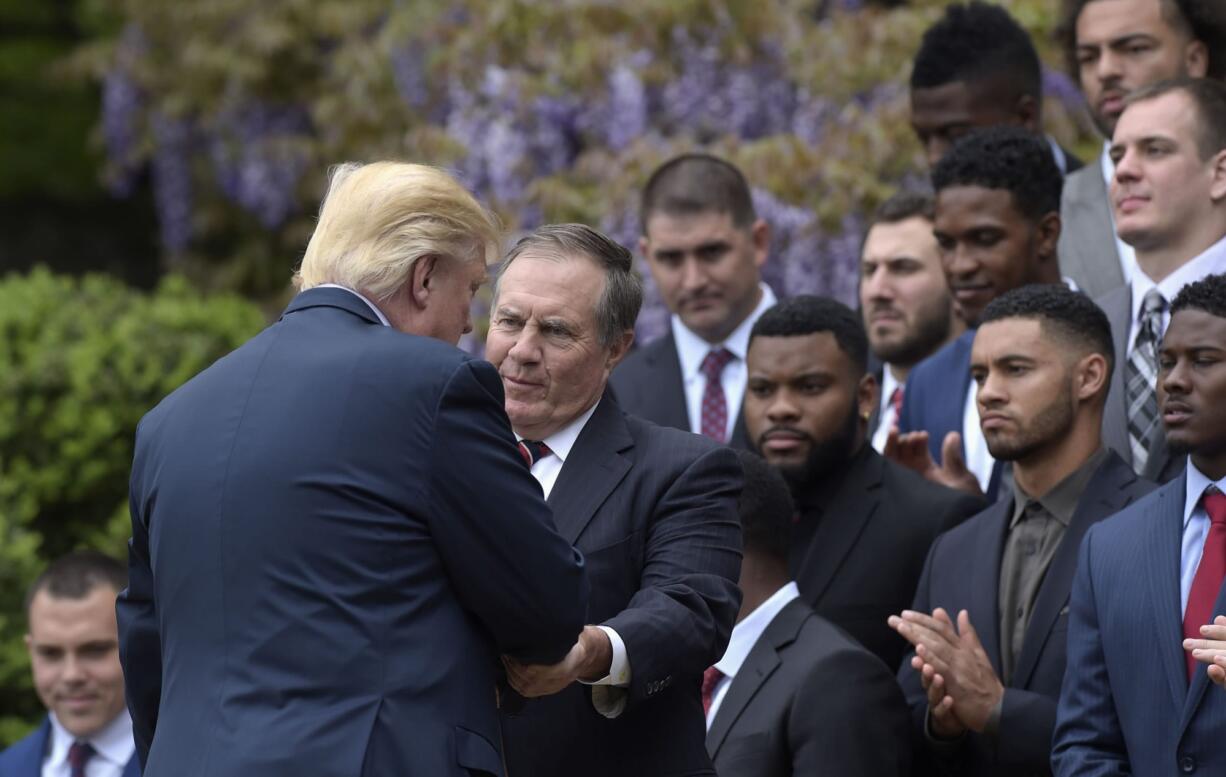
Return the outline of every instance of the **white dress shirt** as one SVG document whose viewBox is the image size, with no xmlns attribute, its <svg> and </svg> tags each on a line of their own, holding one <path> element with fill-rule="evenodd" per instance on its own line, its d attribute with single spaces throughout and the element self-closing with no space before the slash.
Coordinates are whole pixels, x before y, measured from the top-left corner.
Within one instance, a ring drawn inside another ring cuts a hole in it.
<svg viewBox="0 0 1226 777">
<path fill-rule="evenodd" d="M 1201 254 L 1187 262 L 1158 283 L 1154 283 L 1139 266 L 1131 278 L 1131 294 L 1132 316 L 1128 344 L 1128 353 L 1132 354 L 1139 330 L 1144 296 L 1150 289 L 1157 288 L 1167 303 L 1168 309 L 1163 313 L 1161 331 L 1165 332 L 1170 320 L 1169 306 L 1182 288 L 1209 275 L 1226 272 L 1226 238 L 1223 238 Z"/>
<path fill-rule="evenodd" d="M 784 607 L 800 595 L 796 582 L 788 582 L 734 626 L 726 652 L 714 666 L 724 675 L 713 689 L 712 700 L 706 719 L 706 725 L 709 729 L 729 688 L 750 652 L 765 630 Z"/>
<path fill-rule="evenodd" d="M 730 440 L 742 404 L 747 380 L 746 354 L 751 330 L 760 316 L 777 302 L 775 294 L 766 284 L 760 282 L 761 300 L 751 314 L 737 326 L 723 343 L 711 344 L 684 326 L 679 316 L 671 315 L 670 323 L 679 358 L 691 432 L 701 433 L 702 399 L 706 386 L 706 379 L 700 369 L 703 360 L 711 350 L 724 347 L 734 355 L 721 372 L 721 382 L 728 410 L 724 441 Z"/>
<path fill-rule="evenodd" d="M 126 708 L 110 723 L 93 736 L 83 739 L 93 746 L 96 753 L 85 763 L 85 777 L 120 777 L 135 753 L 132 723 Z M 50 713 L 51 734 L 49 751 L 43 758 L 41 777 L 70 777 L 70 767 L 68 761 L 68 750 L 78 738 L 66 730 L 54 714 Z"/>
<path fill-rule="evenodd" d="M 544 497 L 548 498 L 577 439 L 599 404 L 599 401 L 562 429 L 540 441 L 548 447 L 553 455 L 540 457 L 531 467 L 531 472 L 541 485 Z M 631 670 L 624 641 L 614 629 L 603 625 L 597 625 L 610 639 L 612 655 L 609 673 L 601 679 L 591 682 L 580 681 L 586 685 L 628 687 L 631 679 Z M 625 696 L 610 697 L 605 694 L 593 693 L 593 701 L 597 710 L 607 717 L 617 717 L 625 708 Z M 522 440 L 524 436 L 517 434 L 517 438 Z"/>
<path fill-rule="evenodd" d="M 1189 456 L 1186 467 L 1186 485 L 1184 518 L 1181 553 L 1181 613 L 1185 612 L 1194 578 L 1202 556 L 1204 545 L 1211 523 L 1208 515 L 1200 499 L 1208 487 L 1216 486 L 1219 491 L 1226 493 L 1226 478 L 1213 481 L 1196 467 Z"/>
<path fill-rule="evenodd" d="M 1129 244 L 1123 241 L 1115 230 L 1114 207 L 1110 198 L 1110 191 L 1115 172 L 1115 164 L 1109 154 L 1111 143 L 1107 141 L 1100 156 L 1100 168 L 1108 195 L 1107 209 L 1110 218 L 1118 256 L 1125 284 L 1131 283 L 1136 267 L 1135 249 Z"/>
<path fill-rule="evenodd" d="M 968 388 L 964 407 L 963 428 L 963 446 L 965 454 L 965 463 L 969 471 L 975 475 L 982 491 L 986 494 L 990 483 L 995 461 L 990 452 L 980 426 L 980 418 L 977 403 L 977 384 L 972 380 Z"/>
<path fill-rule="evenodd" d="M 370 300 L 355 290 L 349 288 L 338 284 L 325 283 L 312 288 L 336 288 L 345 290 L 353 294 L 366 303 L 378 318 L 382 325 L 390 327 L 390 322 L 380 309 Z"/>
<path fill-rule="evenodd" d="M 893 376 L 889 364 L 884 364 L 883 369 L 883 375 L 879 409 L 878 424 L 871 441 L 872 448 L 882 454 L 890 430 L 897 425 L 898 421 L 891 398 L 895 389 L 901 388 L 906 384 L 902 384 Z"/>
</svg>

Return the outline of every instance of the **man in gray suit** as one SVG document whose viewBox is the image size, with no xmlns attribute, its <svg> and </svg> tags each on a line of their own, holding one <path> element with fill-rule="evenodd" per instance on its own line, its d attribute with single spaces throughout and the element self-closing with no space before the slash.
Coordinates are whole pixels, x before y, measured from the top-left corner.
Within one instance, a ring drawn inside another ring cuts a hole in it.
<svg viewBox="0 0 1226 777">
<path fill-rule="evenodd" d="M 1110 152 L 1117 169 L 1110 194 L 1119 236 L 1135 249 L 1138 267 L 1129 284 L 1097 300 L 1110 319 L 1118 355 L 1104 418 L 1103 440 L 1142 476 L 1164 484 L 1182 471 L 1183 459 L 1170 454 L 1157 410 L 1157 351 L 1169 319 L 1169 303 L 1183 287 L 1207 275 L 1226 272 L 1226 84 L 1208 79 L 1182 79 L 1150 86 L 1130 96 L 1116 126 Z"/>
<path fill-rule="evenodd" d="M 1128 95 L 1155 82 L 1183 76 L 1204 77 L 1213 65 L 1220 70 L 1226 63 L 1226 56 L 1212 57 L 1207 41 L 1214 39 L 1201 6 L 1182 0 L 1076 0 L 1070 3 L 1065 23 L 1067 56 L 1071 70 L 1079 80 L 1093 120 L 1106 140 L 1101 156 L 1066 178 L 1061 211 L 1063 227 L 1059 247 L 1061 272 L 1094 299 L 1129 283 L 1137 262 L 1132 247 L 1117 236 L 1107 191 L 1116 169 L 1110 155 L 1110 141 Z"/>
</svg>

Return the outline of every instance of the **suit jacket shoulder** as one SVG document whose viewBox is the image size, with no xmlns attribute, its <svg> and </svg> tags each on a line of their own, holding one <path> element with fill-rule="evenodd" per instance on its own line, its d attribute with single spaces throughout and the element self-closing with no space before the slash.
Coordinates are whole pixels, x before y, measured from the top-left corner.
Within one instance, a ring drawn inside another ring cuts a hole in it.
<svg viewBox="0 0 1226 777">
<path fill-rule="evenodd" d="M 1062 229 L 1059 241 L 1058 254 L 1062 274 L 1071 278 L 1083 292 L 1092 297 L 1100 296 L 1124 285 L 1124 278 L 1116 245 L 1116 237 L 1110 210 L 1108 194 L 1099 165 L 1091 164 L 1066 177 L 1061 203 Z"/>
<path fill-rule="evenodd" d="M 50 735 L 50 723 L 47 717 L 35 730 L 0 753 L 0 777 L 41 777 L 42 761 L 47 750 L 47 742 Z"/>
<path fill-rule="evenodd" d="M 908 508 L 903 514 L 909 520 L 918 520 L 934 526 L 938 532 L 952 529 L 984 509 L 986 503 L 984 499 L 931 482 L 914 471 L 883 458 L 883 484 L 886 490 Z"/>
<path fill-rule="evenodd" d="M 689 429 L 689 419 L 680 364 L 673 336 L 671 332 L 634 351 L 615 369 L 610 378 L 610 385 L 619 405 L 627 413 L 645 418 L 661 425 L 684 429 Z"/>
<path fill-rule="evenodd" d="M 909 375 L 904 395 L 902 415 L 899 424 L 900 431 L 928 431 L 930 449 L 934 448 L 938 457 L 942 438 L 950 431 L 961 431 L 963 412 L 970 380 L 969 365 L 975 330 L 969 330 L 917 365 Z"/>
</svg>

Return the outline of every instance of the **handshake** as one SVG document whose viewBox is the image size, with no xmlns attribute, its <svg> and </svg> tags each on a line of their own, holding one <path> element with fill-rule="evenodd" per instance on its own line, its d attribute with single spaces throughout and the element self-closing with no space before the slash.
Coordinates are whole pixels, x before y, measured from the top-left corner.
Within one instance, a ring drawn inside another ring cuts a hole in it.
<svg viewBox="0 0 1226 777">
<path fill-rule="evenodd" d="M 609 638 L 603 630 L 596 626 L 585 625 L 577 641 L 561 661 L 550 665 L 525 664 L 505 655 L 501 659 L 506 671 L 507 680 L 511 688 L 527 699 L 556 694 L 576 681 L 595 682 L 608 675 L 612 660 L 612 646 Z"/>
</svg>

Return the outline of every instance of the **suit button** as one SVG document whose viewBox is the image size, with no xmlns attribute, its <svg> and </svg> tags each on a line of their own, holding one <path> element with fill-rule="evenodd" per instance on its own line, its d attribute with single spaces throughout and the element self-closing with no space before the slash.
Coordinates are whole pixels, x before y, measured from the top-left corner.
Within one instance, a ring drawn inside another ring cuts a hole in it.
<svg viewBox="0 0 1226 777">
<path fill-rule="evenodd" d="M 1197 765 L 1196 759 L 1190 756 L 1185 756 L 1180 759 L 1179 764 L 1181 771 L 1187 774 L 1193 773 L 1196 769 Z"/>
</svg>

